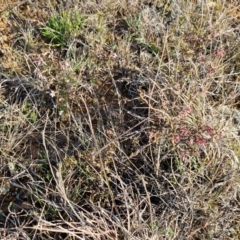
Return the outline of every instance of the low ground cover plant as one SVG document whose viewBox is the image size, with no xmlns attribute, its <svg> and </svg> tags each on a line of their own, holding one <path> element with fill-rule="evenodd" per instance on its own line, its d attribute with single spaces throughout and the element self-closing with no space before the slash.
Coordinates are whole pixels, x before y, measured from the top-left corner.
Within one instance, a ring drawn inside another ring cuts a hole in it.
<svg viewBox="0 0 240 240">
<path fill-rule="evenodd" d="M 240 231 L 239 211 L 240 185 L 239 159 L 240 155 L 239 55 L 240 29 L 239 3 L 235 0 L 197 1 L 152 1 L 138 0 L 127 2 L 106 0 L 94 1 L 25 1 L 18 3 L 12 1 L 0 7 L 0 27 L 2 35 L 0 39 L 0 202 L 0 239 L 79 239 L 94 240 L 117 239 L 121 240 L 202 239 L 211 240 L 239 239 Z"/>
</svg>

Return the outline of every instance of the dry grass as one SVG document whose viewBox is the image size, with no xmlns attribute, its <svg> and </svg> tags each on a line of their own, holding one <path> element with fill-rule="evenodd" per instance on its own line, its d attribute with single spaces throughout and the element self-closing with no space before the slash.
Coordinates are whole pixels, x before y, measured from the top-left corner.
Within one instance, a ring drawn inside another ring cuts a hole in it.
<svg viewBox="0 0 240 240">
<path fill-rule="evenodd" d="M 1 74 L 0 79 L 0 146 L 0 202 L 1 206 L 0 223 L 1 239 L 87 239 L 149 240 L 178 239 L 240 239 L 240 184 L 239 151 L 240 107 L 239 101 L 240 43 L 240 7 L 237 0 L 192 1 L 147 1 L 139 0 L 129 1 L 40 1 L 6 2 L 0 10 L 0 27 L 3 35 L 0 39 Z M 58 38 L 50 38 L 46 26 L 54 27 L 56 22 L 58 31 L 65 31 L 64 39 L 58 42 Z M 71 23 L 64 24 L 66 13 L 80 14 L 81 27 Z"/>
</svg>

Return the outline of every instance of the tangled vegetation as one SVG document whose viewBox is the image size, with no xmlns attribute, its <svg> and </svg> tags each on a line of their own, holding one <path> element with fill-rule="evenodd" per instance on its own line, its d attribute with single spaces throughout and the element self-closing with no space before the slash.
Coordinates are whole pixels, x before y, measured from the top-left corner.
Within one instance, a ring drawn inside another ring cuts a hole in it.
<svg viewBox="0 0 240 240">
<path fill-rule="evenodd" d="M 22 1 L 10 0 L 0 5 L 0 110 L 0 233 L 1 239 L 17 239 L 46 240 L 50 239 L 119 240 L 182 240 L 200 239 L 213 240 L 239 239 L 240 233 L 240 135 L 240 6 L 238 0 L 177 0 L 136 0 L 130 1 L 108 0 L 92 1 L 88 0 Z"/>
</svg>

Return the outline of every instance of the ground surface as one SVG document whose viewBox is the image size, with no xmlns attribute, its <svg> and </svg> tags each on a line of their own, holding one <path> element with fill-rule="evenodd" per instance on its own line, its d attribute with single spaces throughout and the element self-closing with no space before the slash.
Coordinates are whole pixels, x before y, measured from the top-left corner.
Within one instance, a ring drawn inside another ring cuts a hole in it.
<svg viewBox="0 0 240 240">
<path fill-rule="evenodd" d="M 156 1 L 77 1 L 1 1 L 0 8 L 0 204 L 0 229 L 1 239 L 203 239 L 239 239 L 240 231 L 240 171 L 239 166 L 240 96 L 239 92 L 240 52 L 240 14 L 238 1 Z M 55 39 L 49 38 L 49 22 L 57 16 L 52 22 L 59 27 L 53 31 Z"/>
</svg>

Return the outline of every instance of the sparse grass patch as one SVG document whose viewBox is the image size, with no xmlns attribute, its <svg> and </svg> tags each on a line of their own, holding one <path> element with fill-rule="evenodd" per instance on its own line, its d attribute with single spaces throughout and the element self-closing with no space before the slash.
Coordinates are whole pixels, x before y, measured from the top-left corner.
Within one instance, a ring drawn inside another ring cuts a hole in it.
<svg viewBox="0 0 240 240">
<path fill-rule="evenodd" d="M 24 3 L 15 8 L 13 14 L 11 8 L 0 24 L 0 28 L 8 24 L 10 30 L 3 30 L 4 35 L 17 31 L 16 39 L 12 40 L 12 53 L 17 53 L 10 69 L 3 50 L 0 79 L 0 184 L 9 188 L 0 193 L 1 216 L 0 221 L 0 233 L 3 239 L 14 235 L 15 239 L 84 239 L 88 240 L 183 239 L 239 239 L 239 203 L 240 198 L 239 137 L 240 123 L 239 98 L 239 3 L 235 1 L 163 1 L 131 1 L 128 5 L 119 1 L 104 0 L 99 3 L 91 1 L 75 1 Z M 7 40 L 0 40 L 0 48 L 4 49 Z M 36 3 L 37 11 L 32 11 Z"/>
<path fill-rule="evenodd" d="M 77 36 L 80 32 L 79 31 L 84 27 L 86 19 L 78 12 L 72 11 L 64 11 L 59 15 L 53 16 L 47 21 L 46 26 L 40 28 L 41 32 L 46 39 L 54 46 L 60 47 L 64 47 L 68 45 L 70 40 Z"/>
</svg>

